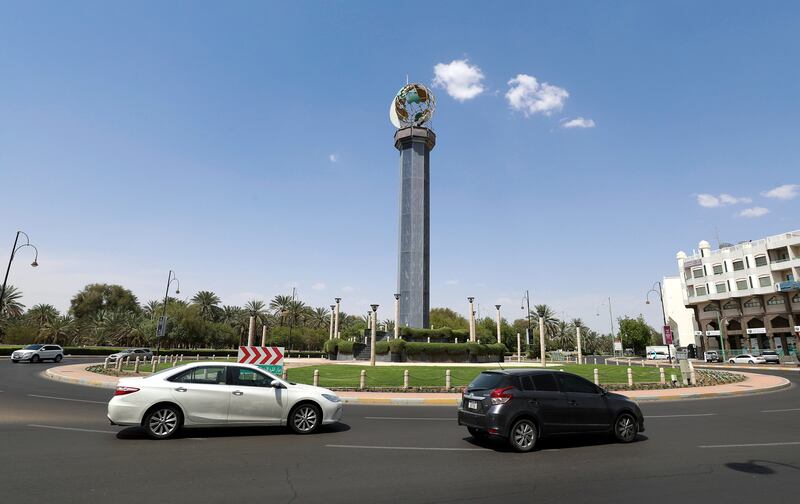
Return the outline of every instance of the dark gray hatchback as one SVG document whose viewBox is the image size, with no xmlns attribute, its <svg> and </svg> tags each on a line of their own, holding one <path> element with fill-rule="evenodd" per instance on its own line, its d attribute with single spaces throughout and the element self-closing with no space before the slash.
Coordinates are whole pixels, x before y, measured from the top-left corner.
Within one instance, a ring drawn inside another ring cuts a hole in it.
<svg viewBox="0 0 800 504">
<path fill-rule="evenodd" d="M 464 425 L 474 437 L 495 436 L 507 439 L 515 450 L 524 452 L 533 450 L 539 438 L 546 435 L 570 433 L 603 432 L 612 433 L 620 442 L 632 442 L 638 433 L 644 431 L 643 415 L 637 404 L 624 396 L 608 392 L 582 377 L 567 372 L 546 370 L 513 369 L 509 370 L 483 372 L 465 389 L 458 413 L 458 425 Z"/>
</svg>

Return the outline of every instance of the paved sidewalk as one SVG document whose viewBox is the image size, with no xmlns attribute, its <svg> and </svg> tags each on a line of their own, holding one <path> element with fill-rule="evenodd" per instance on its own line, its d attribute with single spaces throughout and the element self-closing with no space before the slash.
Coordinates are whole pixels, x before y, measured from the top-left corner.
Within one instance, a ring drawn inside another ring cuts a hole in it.
<svg viewBox="0 0 800 504">
<path fill-rule="evenodd" d="M 792 384 L 788 379 L 776 376 L 742 372 L 738 372 L 746 377 L 745 381 L 737 383 L 700 387 L 691 387 L 657 390 L 643 390 L 618 392 L 638 402 L 711 398 L 737 396 L 772 391 L 788 387 Z M 346 404 L 403 405 L 458 405 L 461 395 L 457 393 L 348 392 L 336 392 Z M 49 368 L 43 373 L 45 377 L 53 380 L 87 386 L 111 389 L 116 388 L 118 377 L 88 372 L 86 364 L 75 364 Z"/>
</svg>

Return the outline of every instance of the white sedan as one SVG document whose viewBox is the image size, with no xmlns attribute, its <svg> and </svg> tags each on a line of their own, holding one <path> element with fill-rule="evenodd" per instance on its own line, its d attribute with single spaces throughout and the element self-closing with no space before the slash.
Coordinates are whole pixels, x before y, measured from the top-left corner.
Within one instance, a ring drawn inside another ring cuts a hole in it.
<svg viewBox="0 0 800 504">
<path fill-rule="evenodd" d="M 171 437 L 182 427 L 210 427 L 288 425 L 298 434 L 310 434 L 323 425 L 339 422 L 342 415 L 342 402 L 335 393 L 327 389 L 284 381 L 257 367 L 246 364 L 199 362 L 165 370 L 148 377 L 120 379 L 114 397 L 109 401 L 107 416 L 112 424 L 124 426 L 142 426 L 150 437 L 161 440 Z"/>
<path fill-rule="evenodd" d="M 731 364 L 763 364 L 767 362 L 763 357 L 757 356 L 750 354 L 742 354 L 731 358 L 727 361 Z"/>
</svg>

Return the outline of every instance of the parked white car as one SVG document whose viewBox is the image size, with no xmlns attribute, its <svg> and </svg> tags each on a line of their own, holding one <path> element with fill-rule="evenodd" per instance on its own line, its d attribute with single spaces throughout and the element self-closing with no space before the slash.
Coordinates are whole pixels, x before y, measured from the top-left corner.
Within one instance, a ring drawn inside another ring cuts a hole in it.
<svg viewBox="0 0 800 504">
<path fill-rule="evenodd" d="M 763 357 L 757 356 L 750 354 L 742 354 L 731 358 L 727 361 L 731 364 L 763 364 L 767 362 Z"/>
<path fill-rule="evenodd" d="M 127 358 L 131 361 L 135 360 L 138 357 L 140 361 L 147 361 L 152 359 L 153 355 L 152 351 L 148 348 L 131 348 L 133 349 L 128 349 L 112 354 L 108 356 L 109 361 L 114 362 L 118 359 L 123 359 Z"/>
<path fill-rule="evenodd" d="M 281 379 L 253 365 L 233 363 L 204 363 L 198 362 L 162 371 L 148 377 L 120 379 L 114 397 L 109 401 L 107 416 L 112 424 L 126 426 L 142 426 L 152 439 L 165 439 L 171 437 L 182 427 L 213 427 L 287 425 L 297 434 L 310 434 L 323 425 L 339 422 L 342 415 L 342 402 L 334 392 L 324 388 L 292 383 Z"/>
<path fill-rule="evenodd" d="M 62 347 L 58 345 L 36 344 L 32 344 L 13 352 L 11 356 L 12 363 L 16 363 L 22 361 L 27 361 L 34 363 L 46 360 L 52 360 L 59 363 L 64 357 L 64 352 Z"/>
</svg>

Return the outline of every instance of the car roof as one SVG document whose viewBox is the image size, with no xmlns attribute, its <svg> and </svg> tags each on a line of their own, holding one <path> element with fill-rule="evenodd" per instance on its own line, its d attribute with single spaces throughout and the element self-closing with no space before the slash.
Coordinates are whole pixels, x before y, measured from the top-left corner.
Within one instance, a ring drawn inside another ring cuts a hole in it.
<svg viewBox="0 0 800 504">
<path fill-rule="evenodd" d="M 548 373 L 556 370 L 550 369 L 524 368 L 512 368 L 510 369 L 483 370 L 482 373 L 494 373 L 512 375 L 522 375 L 542 373 Z"/>
</svg>

